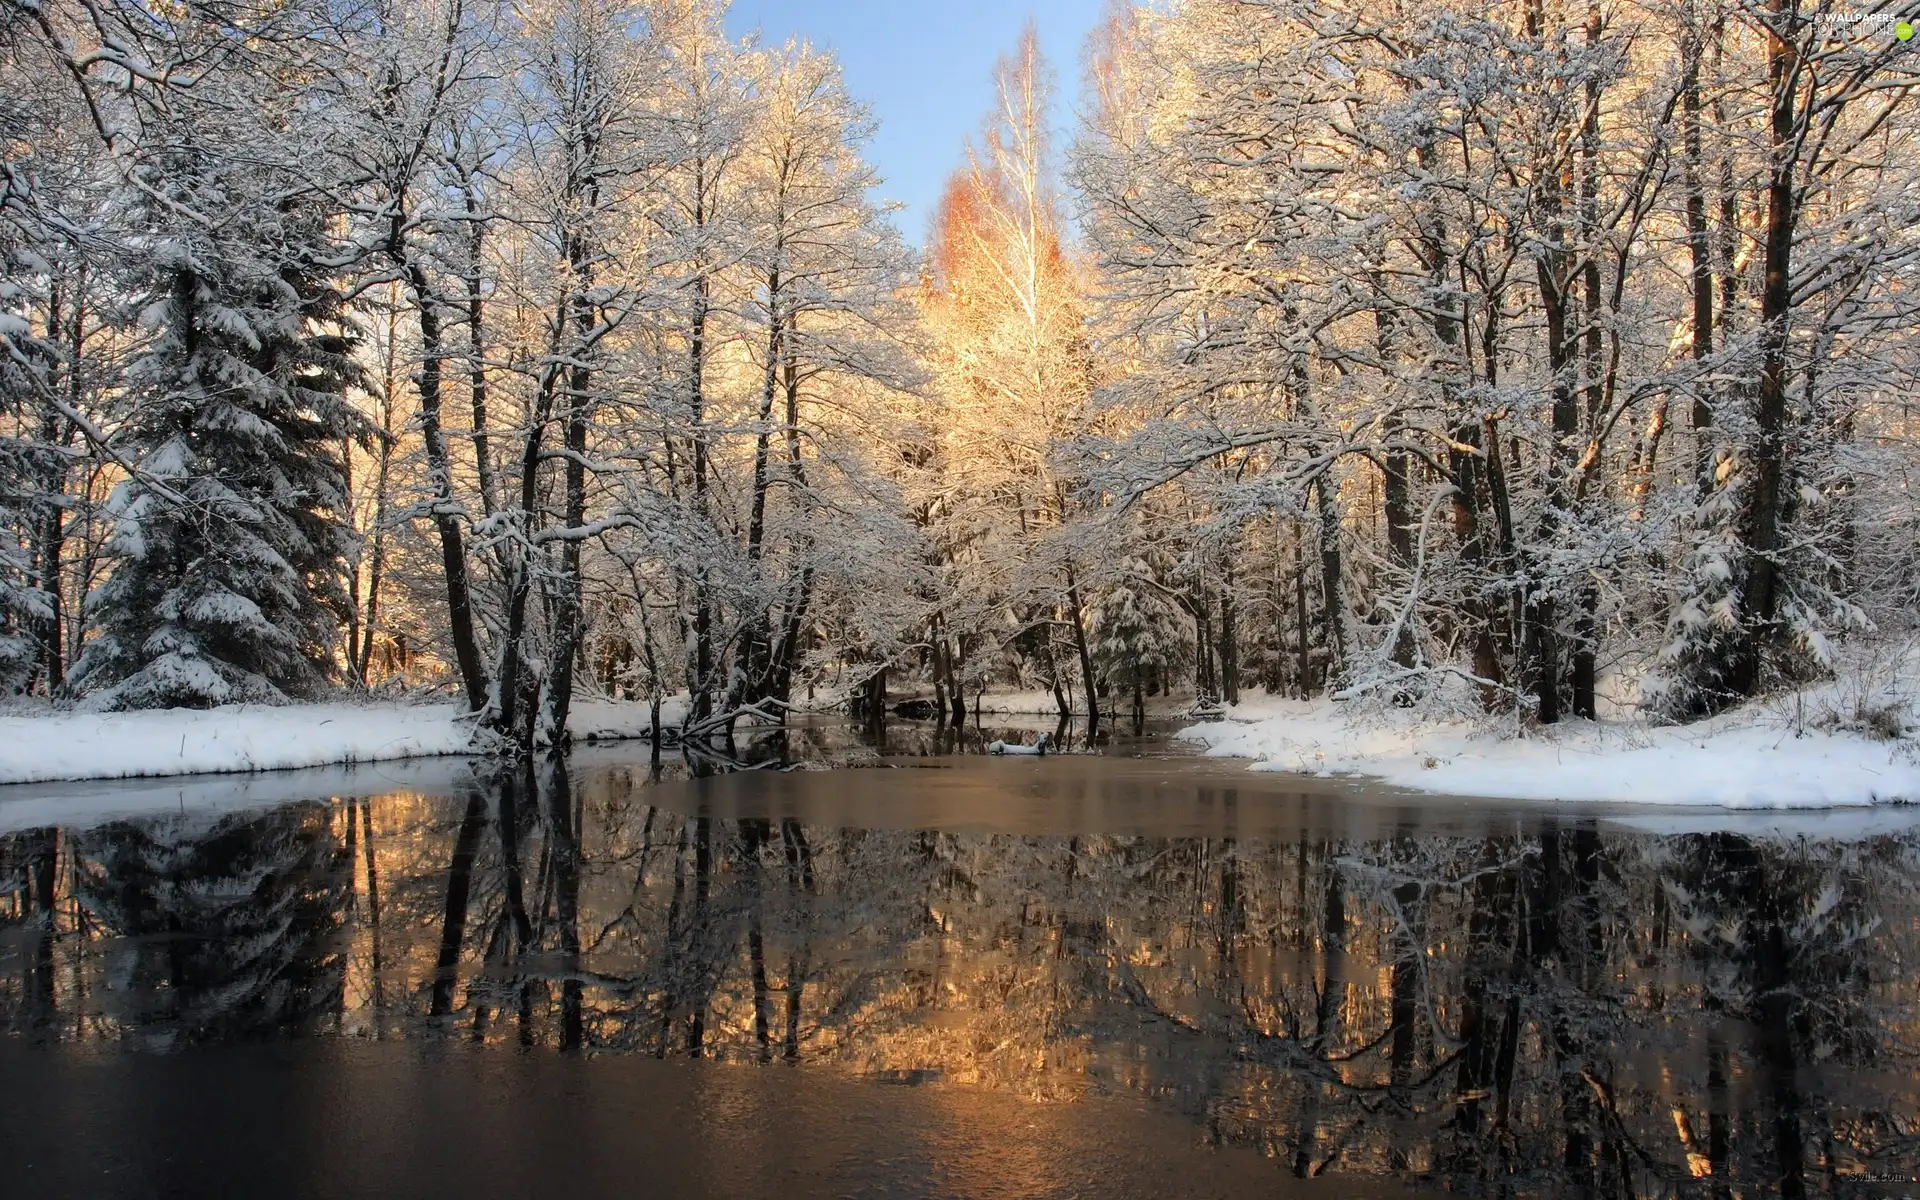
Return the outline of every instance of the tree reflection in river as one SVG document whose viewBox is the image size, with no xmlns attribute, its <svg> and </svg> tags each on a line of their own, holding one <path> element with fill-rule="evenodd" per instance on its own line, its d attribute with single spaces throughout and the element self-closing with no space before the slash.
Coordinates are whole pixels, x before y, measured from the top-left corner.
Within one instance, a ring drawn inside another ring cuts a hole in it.
<svg viewBox="0 0 1920 1200">
<path fill-rule="evenodd" d="M 1647 836 L 1567 817 L 1537 822 L 1489 816 L 1480 836 L 1427 828 L 1426 810 L 1409 810 L 1361 837 L 1304 825 L 1299 837 L 1040 836 L 838 827 L 778 814 L 733 818 L 654 807 L 644 768 L 568 774 L 552 761 L 514 773 L 483 773 L 450 796 L 399 794 L 308 803 L 222 817 L 183 814 L 0 837 L 0 1018 L 26 1038 L 152 1044 L 310 1035 L 507 1042 L 570 1051 L 829 1064 L 906 1083 L 937 1079 L 1063 1102 L 1097 1088 L 1154 1095 L 1189 1112 L 1213 1140 L 1255 1143 L 1297 1176 L 1402 1173 L 1475 1194 L 1549 1191 L 1582 1196 L 1903 1195 L 1866 1177 L 1913 1174 L 1919 1097 L 1913 1041 L 1920 839 L 1908 834 L 1834 842 L 1706 833 Z"/>
</svg>

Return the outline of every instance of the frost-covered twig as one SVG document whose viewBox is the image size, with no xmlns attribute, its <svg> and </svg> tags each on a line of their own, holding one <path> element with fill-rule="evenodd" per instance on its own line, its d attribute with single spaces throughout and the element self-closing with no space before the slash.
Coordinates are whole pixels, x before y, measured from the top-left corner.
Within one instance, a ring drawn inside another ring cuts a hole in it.
<svg viewBox="0 0 1920 1200">
<path fill-rule="evenodd" d="M 1430 499 L 1421 522 L 1418 538 L 1416 559 L 1405 604 L 1400 609 L 1386 635 L 1375 658 L 1375 668 L 1384 668 L 1398 642 L 1419 599 L 1422 578 L 1427 558 L 1431 521 L 1441 502 L 1459 491 L 1452 483 L 1439 485 Z M 1334 694 L 1336 700 L 1353 699 L 1388 683 L 1426 674 L 1428 669 L 1422 661 L 1402 669 L 1390 678 L 1370 677 Z M 1416 645 L 1415 652 L 1417 658 L 1423 658 Z"/>
</svg>

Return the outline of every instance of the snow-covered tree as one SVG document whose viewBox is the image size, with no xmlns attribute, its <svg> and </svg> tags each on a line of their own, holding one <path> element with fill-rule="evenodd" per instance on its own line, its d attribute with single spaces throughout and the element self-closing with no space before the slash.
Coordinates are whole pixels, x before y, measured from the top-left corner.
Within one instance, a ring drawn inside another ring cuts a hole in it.
<svg viewBox="0 0 1920 1200">
<path fill-rule="evenodd" d="M 956 601 L 944 618 L 962 637 L 1013 649 L 1051 687 L 1066 717 L 1066 688 L 1077 675 L 1091 726 L 1098 724 L 1098 708 L 1084 597 L 1095 570 L 1066 526 L 1078 509 L 1077 482 L 1060 468 L 1055 452 L 1079 432 L 1092 379 L 1082 282 L 1069 253 L 1048 114 L 1054 79 L 1030 23 L 1013 52 L 995 66 L 995 103 L 964 166 L 951 177 L 935 218 L 922 304 L 929 331 L 936 403 L 927 416 L 943 481 L 937 503 L 939 552 L 955 579 Z"/>
<path fill-rule="evenodd" d="M 1838 37 L 1826 4 L 1632 6 L 1576 13 L 1535 3 L 1426 7 L 1187 1 L 1116 18 L 1103 36 L 1093 128 L 1077 153 L 1106 345 L 1128 364 L 1100 401 L 1111 430 L 1087 445 L 1093 479 L 1119 504 L 1164 488 L 1195 497 L 1211 528 L 1301 511 L 1316 519 L 1328 644 L 1341 694 L 1407 696 L 1440 676 L 1469 680 L 1489 707 L 1519 707 L 1543 723 L 1640 698 L 1675 717 L 1698 715 L 1825 666 L 1837 636 L 1870 620 L 1849 573 L 1861 568 L 1858 494 L 1884 486 L 1851 466 L 1895 418 L 1887 406 L 1912 369 L 1898 342 L 1913 254 L 1904 112 L 1914 64 L 1883 31 Z M 1694 434 L 1677 455 L 1665 433 L 1679 404 Z"/>
<path fill-rule="evenodd" d="M 237 700 L 276 701 L 315 691 L 334 674 L 337 626 L 345 607 L 342 447 L 361 427 L 344 394 L 356 375 L 339 296 L 328 276 L 330 208 L 297 157 L 314 149 L 310 115 L 279 98 L 281 60 L 255 62 L 200 81 L 190 95 L 158 90 L 138 104 L 140 150 L 126 180 L 130 276 L 143 293 L 136 309 L 153 338 L 128 369 L 129 413 L 120 436 L 137 453 L 138 473 L 121 484 L 113 499 L 115 570 L 88 601 L 97 631 L 67 682 L 100 708 L 206 706 Z M 299 9 L 270 13 L 268 29 L 229 25 L 189 15 L 170 29 L 170 53 L 233 54 L 269 32 L 296 42 L 307 33 Z"/>
<path fill-rule="evenodd" d="M 1144 695 L 1150 686 L 1164 687 L 1183 674 L 1193 654 L 1190 618 L 1175 598 L 1173 588 L 1156 573 L 1148 556 L 1138 554 L 1122 561 L 1113 581 L 1102 590 L 1092 606 L 1089 634 L 1096 667 L 1116 697 L 1129 697 L 1136 733 L 1144 716 Z"/>
<path fill-rule="evenodd" d="M 124 437 L 141 448 L 142 476 L 122 484 L 114 499 L 116 570 L 90 600 L 99 631 L 69 681 L 100 707 L 206 706 L 235 700 L 275 701 L 315 691 L 333 672 L 334 633 L 344 608 L 344 506 L 340 445 L 359 425 L 342 395 L 352 370 L 343 333 L 323 331 L 330 297 L 302 276 L 295 247 L 283 263 L 237 256 L 191 238 L 161 238 L 154 245 L 154 289 L 145 313 L 157 338 L 129 372 L 140 399 Z"/>
<path fill-rule="evenodd" d="M 78 604 L 89 562 L 100 549 L 91 529 L 100 454 L 86 439 L 99 435 L 102 410 L 116 393 L 121 356 L 130 340 L 115 334 L 119 315 L 114 249 L 119 224 L 111 203 L 114 172 L 79 97 L 57 85 L 64 59 L 24 19 L 0 35 L 0 126 L 7 142 L 0 152 L 0 693 L 22 689 L 45 695 L 58 690 L 84 630 Z"/>
</svg>

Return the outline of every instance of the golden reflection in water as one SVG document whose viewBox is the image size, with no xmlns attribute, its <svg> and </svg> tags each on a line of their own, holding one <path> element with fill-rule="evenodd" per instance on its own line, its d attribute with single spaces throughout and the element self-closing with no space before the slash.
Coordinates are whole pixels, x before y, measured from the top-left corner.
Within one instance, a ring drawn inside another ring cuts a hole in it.
<svg viewBox="0 0 1920 1200">
<path fill-rule="evenodd" d="M 186 814 L 0 839 L 0 1009 L 12 1030 L 43 1039 L 162 1043 L 266 1034 L 457 1040 L 830 1069 L 930 1088 L 955 1121 L 991 1121 L 980 1094 L 1019 1095 L 1037 1114 L 1111 1091 L 1151 1096 L 1187 1115 L 1203 1140 L 1252 1145 L 1296 1173 L 1428 1174 L 1463 1184 L 1564 1167 L 1619 1194 L 1660 1194 L 1663 1179 L 1780 1177 L 1783 1127 L 1798 1130 L 1802 1177 L 1839 1179 L 1912 1155 L 1904 1134 L 1920 1121 L 1913 1070 L 1916 849 L 1912 838 L 1760 842 L 1724 835 L 1630 836 L 1580 828 L 1358 839 L 1304 832 L 1296 839 L 956 833 L 705 817 L 648 805 L 649 790 L 620 777 L 480 781 L 449 796 L 405 791 L 214 817 Z"/>
</svg>

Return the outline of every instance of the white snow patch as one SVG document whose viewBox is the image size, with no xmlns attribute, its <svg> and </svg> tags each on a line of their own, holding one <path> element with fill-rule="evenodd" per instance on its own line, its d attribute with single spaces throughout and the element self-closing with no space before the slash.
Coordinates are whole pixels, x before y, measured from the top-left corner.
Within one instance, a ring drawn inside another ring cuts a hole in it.
<svg viewBox="0 0 1920 1200">
<path fill-rule="evenodd" d="M 287 706 L 234 705 L 205 710 L 175 709 L 106 714 L 76 713 L 0 717 L 0 783 L 268 770 L 464 753 L 470 746 L 470 725 L 453 705 L 358 705 L 340 703 Z"/>
<path fill-rule="evenodd" d="M 621 701 L 575 698 L 570 707 L 568 727 L 575 741 L 615 740 L 651 737 L 650 704 L 643 701 Z M 663 728 L 677 729 L 683 724 L 690 707 L 690 696 L 683 693 L 662 698 L 661 719 Z"/>
<path fill-rule="evenodd" d="M 453 704 L 373 704 L 325 703 L 287 706 L 233 705 L 205 710 L 177 709 L 106 714 L 74 712 L 0 716 L 0 785 L 51 781 L 274 770 L 468 753 L 472 743 L 472 722 Z M 602 741 L 650 734 L 650 713 L 645 703 L 580 700 L 573 705 L 570 725 L 577 739 Z M 679 725 L 687 704 L 678 696 L 663 703 L 662 724 Z"/>
<path fill-rule="evenodd" d="M 1878 740 L 1845 730 L 1823 730 L 1780 718 L 1775 710 L 1749 709 L 1687 727 L 1651 727 L 1641 723 L 1573 721 L 1523 735 L 1466 721 L 1438 721 L 1398 712 L 1354 714 L 1339 704 L 1268 699 L 1238 706 L 1226 720 L 1193 725 L 1177 736 L 1205 744 L 1208 755 L 1253 758 L 1252 770 L 1325 776 L 1346 773 L 1375 777 L 1393 786 L 1452 795 L 1576 802 L 1605 802 L 1754 809 L 1831 808 L 1920 801 L 1920 759 L 1911 740 Z"/>
</svg>

